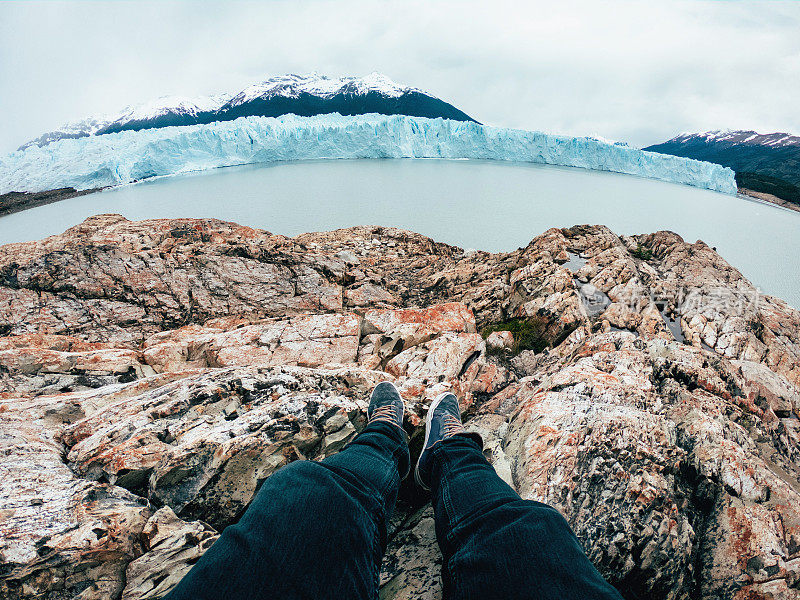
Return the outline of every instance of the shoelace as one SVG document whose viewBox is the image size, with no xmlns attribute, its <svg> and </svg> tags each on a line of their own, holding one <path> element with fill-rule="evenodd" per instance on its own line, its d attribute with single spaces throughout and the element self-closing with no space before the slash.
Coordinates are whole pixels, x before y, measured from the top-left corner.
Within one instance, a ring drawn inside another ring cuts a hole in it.
<svg viewBox="0 0 800 600">
<path fill-rule="evenodd" d="M 397 425 L 396 411 L 395 406 L 391 404 L 387 404 L 377 408 L 372 414 L 369 420 L 370 423 L 378 421 L 385 421 Z"/>
<path fill-rule="evenodd" d="M 450 414 L 445 414 L 443 418 L 443 438 L 447 438 L 457 433 L 460 433 L 464 431 L 464 427 L 459 418 L 456 417 Z"/>
</svg>

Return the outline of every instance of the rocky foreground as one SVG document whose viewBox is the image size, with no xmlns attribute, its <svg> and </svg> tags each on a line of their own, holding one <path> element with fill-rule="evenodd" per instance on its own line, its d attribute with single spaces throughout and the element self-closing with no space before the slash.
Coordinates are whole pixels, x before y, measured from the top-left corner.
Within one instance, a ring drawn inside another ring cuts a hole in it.
<svg viewBox="0 0 800 600">
<path fill-rule="evenodd" d="M 465 399 L 469 427 L 483 434 L 489 459 L 523 497 L 549 502 L 563 512 L 601 572 L 630 599 L 800 599 L 800 313 L 777 299 L 758 295 L 752 285 L 701 241 L 690 245 L 671 232 L 620 238 L 602 226 L 551 229 L 518 251 L 505 254 L 471 253 L 398 229 L 358 228 L 288 238 L 216 220 L 161 220 L 132 223 L 117 215 L 103 215 L 41 242 L 0 246 L 0 598 L 157 599 L 175 584 L 229 523 L 235 522 L 264 480 L 289 461 L 322 458 L 342 448 L 364 425 L 367 393 L 378 380 L 395 380 L 407 401 L 407 429 L 418 452 L 423 414 L 431 397 L 452 388 Z M 440 598 L 440 558 L 427 499 L 405 482 L 381 578 L 381 598 Z"/>
</svg>

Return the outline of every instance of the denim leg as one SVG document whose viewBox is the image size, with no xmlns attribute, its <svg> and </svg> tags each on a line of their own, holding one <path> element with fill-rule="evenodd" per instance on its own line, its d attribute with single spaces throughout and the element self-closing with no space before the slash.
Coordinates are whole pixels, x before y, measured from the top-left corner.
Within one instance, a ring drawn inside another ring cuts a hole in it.
<svg viewBox="0 0 800 600">
<path fill-rule="evenodd" d="M 458 434 L 439 443 L 434 449 L 432 500 L 435 514 L 437 538 L 443 554 L 444 599 L 496 599 L 579 600 L 606 599 L 622 600 L 620 594 L 605 581 L 586 557 L 577 539 L 562 515 L 552 507 L 538 502 L 523 499 L 501 479 L 483 456 L 480 443 L 468 434 Z"/>
<path fill-rule="evenodd" d="M 296 461 L 279 470 L 267 479 L 239 522 L 225 529 L 220 537 L 166 598 L 170 600 L 307 599 L 373 599 L 377 597 L 379 572 L 386 542 L 386 523 L 394 507 L 401 477 L 408 472 L 409 458 L 405 432 L 389 423 L 372 423 L 342 451 L 320 462 Z"/>
</svg>

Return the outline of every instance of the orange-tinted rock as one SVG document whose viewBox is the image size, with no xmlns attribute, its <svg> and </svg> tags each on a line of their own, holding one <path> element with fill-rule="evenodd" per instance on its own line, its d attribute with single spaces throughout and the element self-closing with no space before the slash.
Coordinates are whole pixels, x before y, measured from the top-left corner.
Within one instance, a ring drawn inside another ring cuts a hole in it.
<svg viewBox="0 0 800 600">
<path fill-rule="evenodd" d="M 360 319 L 356 314 L 304 315 L 285 319 L 235 327 L 228 330 L 217 327 L 205 327 L 194 325 L 152 336 L 145 341 L 144 360 L 158 372 L 200 367 L 218 367 L 238 365 L 287 365 L 316 366 L 332 363 L 342 364 L 355 362 L 358 349 L 360 330 Z"/>
<path fill-rule="evenodd" d="M 44 402 L 19 400 L 2 404 L 0 446 L 3 474 L 0 481 L 0 562 L 3 568 L 0 580 L 0 598 L 51 597 L 56 590 L 62 597 L 100 599 L 119 596 L 125 584 L 125 565 L 141 553 L 140 534 L 151 512 L 139 498 L 119 487 L 92 482 L 75 475 L 63 460 L 63 446 L 55 439 L 52 418 L 62 405 L 52 399 Z"/>
</svg>

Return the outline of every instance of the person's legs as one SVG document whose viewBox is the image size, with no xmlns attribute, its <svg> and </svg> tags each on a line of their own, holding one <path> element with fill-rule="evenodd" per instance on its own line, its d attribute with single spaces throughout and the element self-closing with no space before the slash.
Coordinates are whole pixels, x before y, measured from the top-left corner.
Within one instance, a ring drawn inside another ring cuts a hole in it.
<svg viewBox="0 0 800 600">
<path fill-rule="evenodd" d="M 569 525 L 558 511 L 542 503 L 523 499 L 499 477 L 483 455 L 479 435 L 461 432 L 451 416 L 448 435 L 443 431 L 438 441 L 426 443 L 427 453 L 418 468 L 418 481 L 431 488 L 437 538 L 443 554 L 444 599 L 483 599 L 534 598 L 538 600 L 621 600 L 619 593 L 604 580 L 587 558 Z M 449 411 L 458 415 L 457 400 L 451 396 L 456 406 Z"/>
<path fill-rule="evenodd" d="M 188 599 L 253 600 L 260 598 L 306 599 L 376 598 L 380 566 L 386 543 L 386 523 L 394 508 L 401 478 L 408 472 L 409 460 L 406 436 L 402 428 L 386 419 L 372 419 L 363 432 L 342 451 L 320 462 L 298 461 L 284 467 L 268 478 L 239 522 L 225 529 L 221 536 L 165 599 L 171 600 Z M 402 422 L 402 404 L 400 400 L 399 422 Z"/>
</svg>

